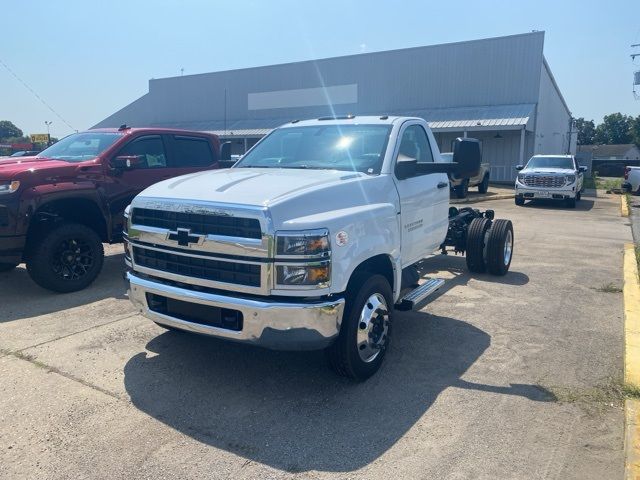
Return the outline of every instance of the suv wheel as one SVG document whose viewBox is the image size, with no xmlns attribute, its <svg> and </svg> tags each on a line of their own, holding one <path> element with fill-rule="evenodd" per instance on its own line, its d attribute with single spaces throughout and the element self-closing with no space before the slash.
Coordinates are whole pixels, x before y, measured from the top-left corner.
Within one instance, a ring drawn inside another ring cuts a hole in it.
<svg viewBox="0 0 640 480">
<path fill-rule="evenodd" d="M 103 246 L 100 238 L 95 231 L 81 224 L 69 223 L 71 224 L 63 224 L 45 232 L 43 239 L 28 252 L 27 269 L 32 279 L 42 287 L 56 292 L 65 293 L 81 290 L 93 282 L 100 272 L 103 264 L 104 256 Z"/>
<path fill-rule="evenodd" d="M 489 185 L 489 175 L 487 172 L 483 178 L 482 182 L 478 185 L 478 189 L 479 193 L 483 194 L 487 193 Z"/>
<path fill-rule="evenodd" d="M 515 205 L 520 206 L 522 206 L 526 203 L 525 202 L 524 198 L 516 197 L 515 198 Z"/>
<path fill-rule="evenodd" d="M 576 201 L 580 201 L 581 199 L 581 192 L 579 192 L 581 191 L 577 192 L 576 197 Z"/>
<path fill-rule="evenodd" d="M 567 207 L 572 209 L 576 207 L 576 198 L 568 198 L 570 199 L 566 199 L 566 203 Z"/>
<path fill-rule="evenodd" d="M 360 273 L 353 277 L 347 290 L 345 307 L 339 336 L 333 344 L 326 349 L 327 358 L 331 367 L 337 374 L 361 381 L 365 380 L 377 372 L 381 365 L 389 345 L 391 330 L 391 317 L 393 305 L 392 290 L 386 278 L 381 275 L 372 275 L 368 273 Z"/>
<path fill-rule="evenodd" d="M 462 199 L 467 197 L 468 190 L 469 186 L 469 179 L 464 179 L 461 184 L 455 187 L 454 188 L 455 193 L 457 198 Z"/>
</svg>

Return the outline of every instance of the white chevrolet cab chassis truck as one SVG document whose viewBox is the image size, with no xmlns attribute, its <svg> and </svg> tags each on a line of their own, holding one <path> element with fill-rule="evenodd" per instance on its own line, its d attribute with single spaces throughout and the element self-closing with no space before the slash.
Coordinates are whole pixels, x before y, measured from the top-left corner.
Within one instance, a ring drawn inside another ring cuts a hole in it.
<svg viewBox="0 0 640 480">
<path fill-rule="evenodd" d="M 160 182 L 140 193 L 126 210 L 125 250 L 130 299 L 144 315 L 165 328 L 192 332 L 276 349 L 299 350 L 325 349 L 330 364 L 337 373 L 363 381 L 379 369 L 390 342 L 395 310 L 421 309 L 444 281 L 436 278 L 420 278 L 416 264 L 438 252 L 464 252 L 470 271 L 504 275 L 510 267 L 514 239 L 511 221 L 493 219 L 493 211 L 449 208 L 449 173 L 473 177 L 480 166 L 480 144 L 474 139 L 456 139 L 453 163 L 442 163 L 436 142 L 426 122 L 420 118 L 347 116 L 290 122 L 262 139 L 230 169 L 197 173 Z"/>
</svg>

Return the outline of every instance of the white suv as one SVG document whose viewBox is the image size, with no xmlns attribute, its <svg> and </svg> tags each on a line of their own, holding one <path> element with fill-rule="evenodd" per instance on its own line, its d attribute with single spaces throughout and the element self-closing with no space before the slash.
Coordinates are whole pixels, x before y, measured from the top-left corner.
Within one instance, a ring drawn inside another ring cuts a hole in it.
<svg viewBox="0 0 640 480">
<path fill-rule="evenodd" d="M 570 155 L 535 155 L 528 162 L 526 166 L 519 165 L 515 167 L 519 171 L 515 183 L 515 205 L 524 205 L 526 199 L 542 199 L 563 200 L 571 208 L 575 208 L 576 202 L 580 200 L 583 187 L 583 177 L 587 167 L 579 166 L 574 156 Z"/>
</svg>

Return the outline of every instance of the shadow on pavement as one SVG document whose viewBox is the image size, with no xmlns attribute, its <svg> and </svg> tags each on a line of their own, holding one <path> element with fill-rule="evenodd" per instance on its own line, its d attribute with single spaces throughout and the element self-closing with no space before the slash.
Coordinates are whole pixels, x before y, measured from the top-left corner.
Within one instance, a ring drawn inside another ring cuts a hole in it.
<svg viewBox="0 0 640 480">
<path fill-rule="evenodd" d="M 526 397 L 534 401 L 552 401 L 553 395 L 533 385 L 492 386 L 464 381 L 460 378 L 491 344 L 489 335 L 465 322 L 418 312 L 396 314 L 393 345 L 381 370 L 365 383 L 356 383 L 334 376 L 325 365 L 322 352 L 277 352 L 179 332 L 167 332 L 150 341 L 146 347 L 152 354 L 140 353 L 130 359 L 124 369 L 126 390 L 136 408 L 171 427 L 199 441 L 275 468 L 291 472 L 320 471 L 345 472 L 362 468 L 384 454 L 425 414 L 443 390 L 452 387 Z"/>
<path fill-rule="evenodd" d="M 548 209 L 558 209 L 570 211 L 589 211 L 593 208 L 595 201 L 584 197 L 576 203 L 575 209 L 568 208 L 564 202 L 560 200 L 546 200 L 542 199 L 532 200 L 527 200 L 523 207 L 525 208 Z"/>
<path fill-rule="evenodd" d="M 84 305 L 108 298 L 125 298 L 126 288 L 123 278 L 123 273 L 125 269 L 123 253 L 105 256 L 103 270 L 93 284 L 81 291 L 66 294 L 54 293 L 40 287 L 31 280 L 24 265 L 21 265 L 11 272 L 0 273 L 0 304 L 2 308 L 0 315 L 0 323 L 57 312 Z"/>
</svg>

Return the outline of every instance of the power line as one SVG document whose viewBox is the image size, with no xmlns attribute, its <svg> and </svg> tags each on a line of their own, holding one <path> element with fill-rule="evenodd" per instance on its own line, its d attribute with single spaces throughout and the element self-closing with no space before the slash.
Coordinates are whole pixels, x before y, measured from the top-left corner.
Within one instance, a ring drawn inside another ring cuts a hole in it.
<svg viewBox="0 0 640 480">
<path fill-rule="evenodd" d="M 17 80 L 27 89 L 44 105 L 60 119 L 65 124 L 72 130 L 77 131 L 56 111 L 43 99 L 24 81 L 0 58 L 0 64 Z"/>
</svg>

